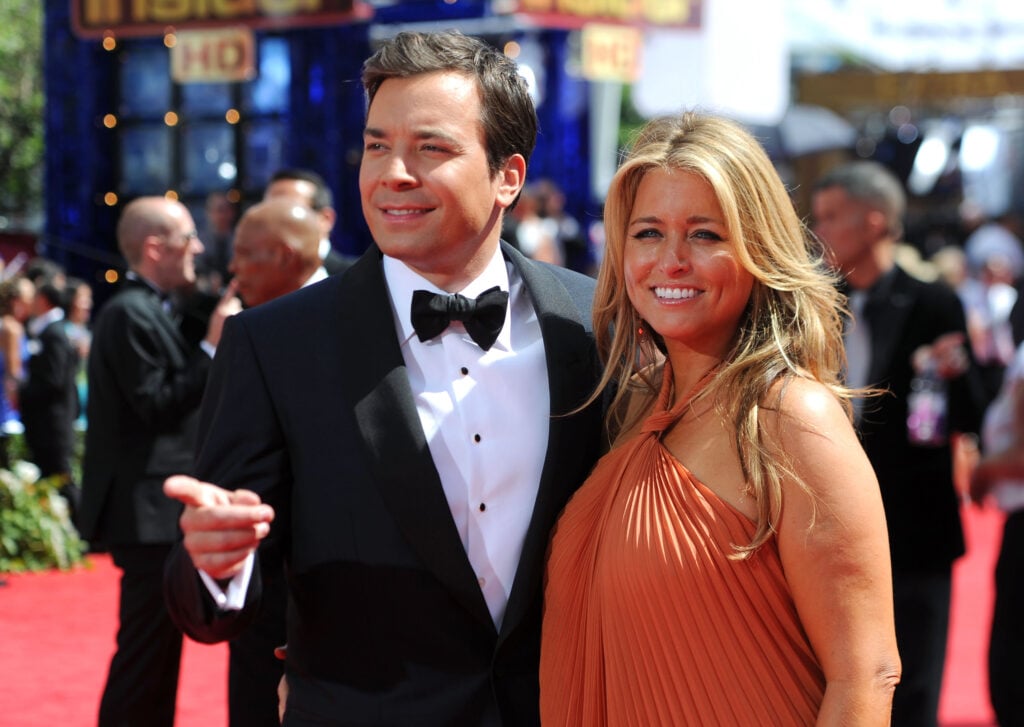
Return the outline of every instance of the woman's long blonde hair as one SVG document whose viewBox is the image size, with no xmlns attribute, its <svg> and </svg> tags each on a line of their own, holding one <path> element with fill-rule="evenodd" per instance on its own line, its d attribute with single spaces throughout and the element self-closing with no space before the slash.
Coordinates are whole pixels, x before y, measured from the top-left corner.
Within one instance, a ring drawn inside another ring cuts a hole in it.
<svg viewBox="0 0 1024 727">
<path fill-rule="evenodd" d="M 610 386 L 614 392 L 609 415 L 609 429 L 631 425 L 618 415 L 628 394 L 639 385 L 655 393 L 659 384 L 644 363 L 658 359 L 662 342 L 629 301 L 624 282 L 623 258 L 629 220 L 641 180 L 652 169 L 680 170 L 698 175 L 709 183 L 717 197 L 740 264 L 754 276 L 754 286 L 735 341 L 717 374 L 699 398 L 713 401 L 718 412 L 733 425 L 742 471 L 757 505 L 756 531 L 750 544 L 736 544 L 740 557 L 752 552 L 771 536 L 781 505 L 781 481 L 794 475 L 786 462 L 765 451 L 758 415 L 774 382 L 794 375 L 817 380 L 833 391 L 849 411 L 850 392 L 839 380 L 845 357 L 842 335 L 843 298 L 824 262 L 822 248 L 800 220 L 782 181 L 759 143 L 740 125 L 719 117 L 689 112 L 650 121 L 639 133 L 611 183 L 605 206 L 606 246 L 594 298 L 594 332 L 605 369 L 595 397 Z"/>
</svg>

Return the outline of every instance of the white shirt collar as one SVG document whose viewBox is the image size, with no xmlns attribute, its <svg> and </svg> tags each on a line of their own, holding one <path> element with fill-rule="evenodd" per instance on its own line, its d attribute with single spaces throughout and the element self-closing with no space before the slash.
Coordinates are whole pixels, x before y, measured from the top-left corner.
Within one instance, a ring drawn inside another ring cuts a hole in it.
<svg viewBox="0 0 1024 727">
<path fill-rule="evenodd" d="M 303 284 L 301 287 L 306 287 L 312 285 L 325 279 L 328 277 L 328 273 L 325 267 L 321 265 L 314 272 Z"/>
<path fill-rule="evenodd" d="M 404 346 L 411 338 L 415 338 L 415 332 L 411 322 L 411 304 L 413 292 L 420 289 L 442 294 L 449 294 L 427 280 L 397 259 L 383 255 L 383 269 L 396 322 L 396 326 L 400 345 Z M 499 245 L 482 273 L 458 292 L 464 296 L 474 298 L 484 291 L 497 286 L 502 290 L 509 291 L 510 287 L 508 270 Z M 508 321 L 510 305 L 506 312 L 506 321 L 495 344 L 499 348 L 510 349 L 510 328 Z"/>
<path fill-rule="evenodd" d="M 159 288 L 153 281 L 139 274 L 134 270 L 128 270 L 125 275 L 126 279 L 142 283 L 152 290 L 155 293 L 162 298 L 166 297 L 167 293 Z"/>
<path fill-rule="evenodd" d="M 45 313 L 30 320 L 27 326 L 30 334 L 34 337 L 38 337 L 47 326 L 54 322 L 63 320 L 64 316 L 64 311 L 59 307 L 54 307 Z"/>
</svg>

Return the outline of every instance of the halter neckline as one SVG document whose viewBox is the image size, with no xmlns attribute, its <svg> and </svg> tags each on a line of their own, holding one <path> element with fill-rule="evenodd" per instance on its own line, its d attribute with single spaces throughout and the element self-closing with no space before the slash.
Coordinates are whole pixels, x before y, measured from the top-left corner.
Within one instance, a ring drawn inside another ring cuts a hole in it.
<svg viewBox="0 0 1024 727">
<path fill-rule="evenodd" d="M 670 362 L 666 357 L 662 385 L 659 394 L 656 407 L 652 414 L 645 419 L 641 429 L 642 433 L 661 433 L 665 431 L 682 418 L 685 411 L 694 397 L 704 389 L 721 367 L 721 363 L 715 365 L 702 375 L 686 395 L 677 400 L 674 405 L 669 408 L 674 386 L 674 379 L 672 367 Z"/>
</svg>

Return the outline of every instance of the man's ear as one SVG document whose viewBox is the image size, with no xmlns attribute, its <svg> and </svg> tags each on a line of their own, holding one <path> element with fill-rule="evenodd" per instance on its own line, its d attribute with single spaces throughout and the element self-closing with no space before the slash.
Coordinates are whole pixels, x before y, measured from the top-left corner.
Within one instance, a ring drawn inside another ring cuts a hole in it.
<svg viewBox="0 0 1024 727">
<path fill-rule="evenodd" d="M 163 240 L 157 235 L 149 235 L 143 240 L 142 247 L 142 258 L 148 260 L 155 262 L 160 261 L 163 245 Z"/>
<path fill-rule="evenodd" d="M 317 213 L 323 221 L 325 229 L 324 235 L 328 236 L 336 221 L 337 215 L 335 210 L 330 207 L 325 207 L 320 209 Z"/>
<path fill-rule="evenodd" d="M 275 247 L 278 260 L 279 267 L 284 268 L 289 267 L 294 261 L 298 261 L 298 252 L 283 240 Z"/>
<path fill-rule="evenodd" d="M 513 154 L 506 161 L 498 173 L 498 180 L 497 201 L 500 207 L 507 209 L 517 197 L 525 184 L 526 170 L 526 160 L 521 154 Z"/>
<path fill-rule="evenodd" d="M 872 239 L 878 239 L 884 237 L 889 236 L 891 232 L 885 214 L 879 210 L 868 210 L 865 216 L 865 224 L 868 228 L 871 234 Z"/>
</svg>

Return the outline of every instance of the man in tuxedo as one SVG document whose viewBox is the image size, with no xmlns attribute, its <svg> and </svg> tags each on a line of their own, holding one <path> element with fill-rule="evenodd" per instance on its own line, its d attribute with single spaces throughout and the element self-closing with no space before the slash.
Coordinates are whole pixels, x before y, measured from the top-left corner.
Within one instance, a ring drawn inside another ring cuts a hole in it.
<svg viewBox="0 0 1024 727">
<path fill-rule="evenodd" d="M 329 275 L 335 275 L 344 272 L 354 263 L 356 258 L 340 254 L 333 249 L 330 239 L 330 235 L 338 217 L 333 206 L 333 194 L 323 178 L 318 174 L 310 170 L 297 168 L 285 168 L 274 173 L 264 192 L 264 199 L 283 198 L 294 199 L 315 212 L 321 228 L 321 237 L 319 247 L 319 256 Z"/>
<path fill-rule="evenodd" d="M 186 537 L 169 562 L 167 592 L 172 614 L 191 636 L 207 642 L 232 637 L 244 629 L 260 596 L 260 569 L 252 567 L 255 547 L 266 534 L 284 544 L 289 592 L 286 673 L 289 692 L 283 724 L 537 725 L 541 573 L 550 529 L 567 499 L 592 468 L 601 444 L 601 407 L 577 408 L 593 390 L 599 367 L 589 325 L 593 280 L 571 271 L 531 261 L 499 241 L 501 219 L 523 186 L 538 127 L 533 104 L 513 61 L 479 41 L 454 33 L 402 33 L 384 43 L 365 65 L 363 79 L 369 99 L 360 176 L 362 207 L 376 244 L 345 274 L 244 312 L 227 324 L 202 409 L 197 477 L 169 478 L 164 491 L 187 504 L 180 522 Z"/>
<path fill-rule="evenodd" d="M 83 499 L 78 527 L 85 540 L 110 550 L 115 565 L 122 570 L 117 645 L 100 705 L 99 726 L 148 725 L 173 727 L 182 635 L 169 618 L 162 597 L 162 570 L 169 550 L 178 537 L 177 522 L 181 505 L 162 496 L 161 483 L 171 473 L 191 472 L 198 410 L 210 365 L 210 354 L 218 343 L 225 318 L 240 307 L 231 286 L 212 316 L 201 349 L 188 346 L 169 310 L 168 293 L 195 280 L 194 257 L 203 249 L 186 206 L 165 197 L 142 197 L 127 204 L 117 227 L 118 245 L 130 268 L 121 289 L 104 306 L 96 319 L 88 366 L 88 422 L 83 469 Z"/>
<path fill-rule="evenodd" d="M 32 317 L 27 325 L 29 357 L 25 367 L 25 378 L 19 386 L 18 397 L 21 419 L 25 429 L 25 440 L 33 462 L 38 466 L 42 477 L 60 476 L 63 480 L 59 489 L 67 500 L 73 517 L 79 502 L 78 484 L 72 482 L 71 462 L 74 446 L 74 422 L 80 412 L 76 378 L 80 357 L 66 334 L 63 308 L 64 292 L 51 279 L 42 279 L 36 287 L 32 308 Z"/>
<path fill-rule="evenodd" d="M 983 393 L 966 342 L 965 314 L 956 293 L 943 283 L 927 283 L 914 278 L 894 263 L 895 245 L 901 236 L 906 197 L 901 184 L 885 167 L 874 162 L 855 162 L 835 168 L 816 183 L 812 198 L 814 230 L 826 246 L 830 263 L 842 274 L 849 289 L 853 318 L 847 332 L 848 384 L 875 387 L 885 392 L 855 404 L 858 432 L 878 477 L 886 513 L 893 569 L 896 630 L 903 671 L 894 699 L 893 726 L 935 726 L 945 657 L 951 590 L 951 565 L 965 550 L 959 511 L 960 498 L 954 486 L 950 440 L 957 432 L 977 432 L 983 407 Z M 947 402 L 945 435 L 917 444 L 908 428 L 908 405 L 913 381 L 929 367 L 943 379 Z"/>
<path fill-rule="evenodd" d="M 328 278 L 319 256 L 321 233 L 318 215 L 310 208 L 293 199 L 283 196 L 270 198 L 248 209 L 237 226 L 230 268 L 239 294 L 246 306 L 253 307 Z M 228 707 L 229 724 L 235 727 L 275 727 L 279 724 L 277 688 L 283 674 L 283 662 L 275 657 L 275 649 L 286 642 L 285 617 L 287 594 L 283 564 L 283 553 L 279 541 L 264 541 L 260 548 L 259 566 L 262 589 L 258 612 L 250 626 L 230 642 Z"/>
</svg>

